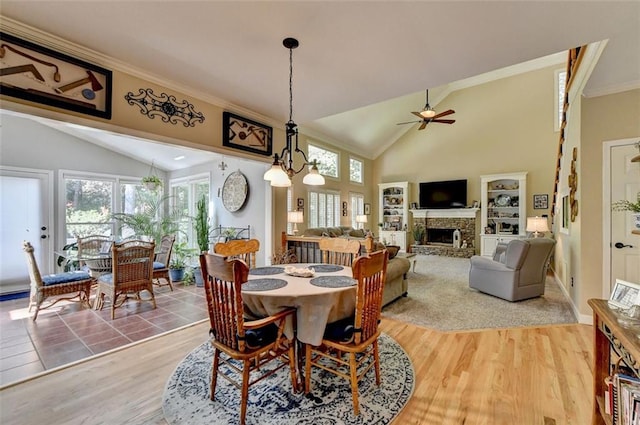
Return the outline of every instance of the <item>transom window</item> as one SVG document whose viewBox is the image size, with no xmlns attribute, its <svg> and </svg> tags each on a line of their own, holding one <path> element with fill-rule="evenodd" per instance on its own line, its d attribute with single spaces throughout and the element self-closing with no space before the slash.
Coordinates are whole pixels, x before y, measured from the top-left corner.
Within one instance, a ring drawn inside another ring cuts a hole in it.
<svg viewBox="0 0 640 425">
<path fill-rule="evenodd" d="M 308 147 L 308 157 L 309 161 L 318 160 L 318 171 L 323 175 L 335 178 L 339 178 L 339 153 L 328 150 L 309 144 Z"/>
<path fill-rule="evenodd" d="M 363 184 L 363 167 L 364 165 L 362 161 L 351 157 L 350 160 L 349 175 L 350 173 L 350 181 L 354 183 L 358 183 Z"/>
</svg>

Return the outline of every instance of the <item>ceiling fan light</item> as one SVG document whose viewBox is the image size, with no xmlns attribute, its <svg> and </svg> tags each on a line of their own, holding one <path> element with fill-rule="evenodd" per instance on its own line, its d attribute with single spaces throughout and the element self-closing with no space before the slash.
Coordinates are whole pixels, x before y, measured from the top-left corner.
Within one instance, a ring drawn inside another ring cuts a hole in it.
<svg viewBox="0 0 640 425">
<path fill-rule="evenodd" d="M 436 114 L 435 110 L 434 110 L 430 107 L 425 107 L 420 113 L 421 116 L 428 119 L 429 118 L 433 118 Z"/>
<path fill-rule="evenodd" d="M 320 174 L 315 162 L 311 167 L 309 172 L 303 179 L 303 183 L 308 185 L 317 186 L 324 185 L 325 181 L 324 177 Z"/>
</svg>

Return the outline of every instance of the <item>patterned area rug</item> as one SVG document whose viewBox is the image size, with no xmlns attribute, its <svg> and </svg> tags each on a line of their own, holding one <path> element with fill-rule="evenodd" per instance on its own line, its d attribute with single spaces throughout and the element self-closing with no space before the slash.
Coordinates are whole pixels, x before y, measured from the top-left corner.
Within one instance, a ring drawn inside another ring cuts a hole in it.
<svg viewBox="0 0 640 425">
<path fill-rule="evenodd" d="M 408 272 L 408 295 L 383 308 L 382 316 L 442 331 L 514 327 L 569 323 L 577 323 L 570 304 L 559 287 L 554 278 L 547 276 L 545 294 L 540 297 L 516 302 L 511 302 L 471 289 L 468 283 L 470 264 L 470 259 L 425 255 L 417 255 L 416 272 Z"/>
<path fill-rule="evenodd" d="M 379 388 L 375 383 L 375 373 L 372 368 L 361 381 L 359 387 L 360 414 L 356 417 L 353 412 L 350 386 L 347 380 L 316 368 L 312 368 L 312 397 L 292 393 L 288 367 L 281 369 L 275 374 L 261 381 L 250 388 L 246 419 L 246 424 L 274 425 L 299 424 L 327 425 L 356 424 L 389 424 L 402 409 L 410 398 L 414 388 L 415 375 L 411 361 L 400 345 L 388 335 L 382 334 L 379 340 L 382 382 Z M 213 350 L 210 343 L 206 342 L 187 355 L 178 366 L 168 381 L 163 397 L 163 410 L 165 418 L 170 425 L 239 424 L 240 391 L 223 378 L 218 379 L 215 402 L 209 399 L 209 388 Z"/>
</svg>

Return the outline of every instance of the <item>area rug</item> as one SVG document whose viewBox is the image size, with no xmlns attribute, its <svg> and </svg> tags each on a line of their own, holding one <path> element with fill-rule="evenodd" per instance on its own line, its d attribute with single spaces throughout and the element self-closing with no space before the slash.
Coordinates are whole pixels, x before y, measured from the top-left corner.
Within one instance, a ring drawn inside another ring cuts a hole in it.
<svg viewBox="0 0 640 425">
<path fill-rule="evenodd" d="M 378 388 L 375 383 L 375 373 L 372 368 L 359 383 L 359 398 L 360 414 L 354 417 L 349 381 L 317 368 L 312 368 L 312 397 L 293 393 L 288 368 L 281 369 L 273 375 L 250 387 L 246 419 L 246 424 L 274 425 L 321 424 L 341 425 L 354 424 L 389 424 L 410 399 L 414 386 L 415 374 L 412 364 L 406 353 L 396 341 L 386 334 L 381 334 L 379 341 L 382 383 Z M 240 391 L 223 378 L 218 379 L 215 402 L 209 399 L 209 391 L 213 350 L 210 343 L 206 342 L 194 350 L 183 359 L 169 379 L 164 392 L 162 405 L 165 419 L 170 425 L 239 424 Z"/>
<path fill-rule="evenodd" d="M 442 331 L 516 327 L 569 323 L 577 323 L 571 307 L 555 280 L 548 275 L 546 282 L 545 292 L 543 296 L 517 302 L 510 302 L 469 288 L 468 280 L 470 265 L 470 259 L 439 256 L 417 255 L 415 272 L 408 272 L 408 296 L 400 299 L 382 309 L 382 316 Z"/>
</svg>

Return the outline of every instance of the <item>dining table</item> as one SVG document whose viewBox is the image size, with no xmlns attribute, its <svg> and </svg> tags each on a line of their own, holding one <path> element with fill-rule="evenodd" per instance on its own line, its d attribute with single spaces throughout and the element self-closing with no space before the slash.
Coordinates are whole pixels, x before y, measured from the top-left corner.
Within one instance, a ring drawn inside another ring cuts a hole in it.
<svg viewBox="0 0 640 425">
<path fill-rule="evenodd" d="M 286 336 L 291 338 L 295 335 L 298 341 L 316 346 L 320 345 L 327 324 L 353 316 L 355 311 L 357 280 L 352 278 L 352 267 L 328 264 L 308 263 L 276 265 L 250 269 L 248 281 L 242 285 L 242 295 L 246 310 L 257 318 L 269 316 L 291 307 L 296 308 L 296 317 L 295 330 L 293 321 L 288 318 L 284 331 Z M 298 270 L 312 270 L 314 275 L 303 277 L 297 273 L 285 273 L 285 267 L 292 267 Z"/>
</svg>

